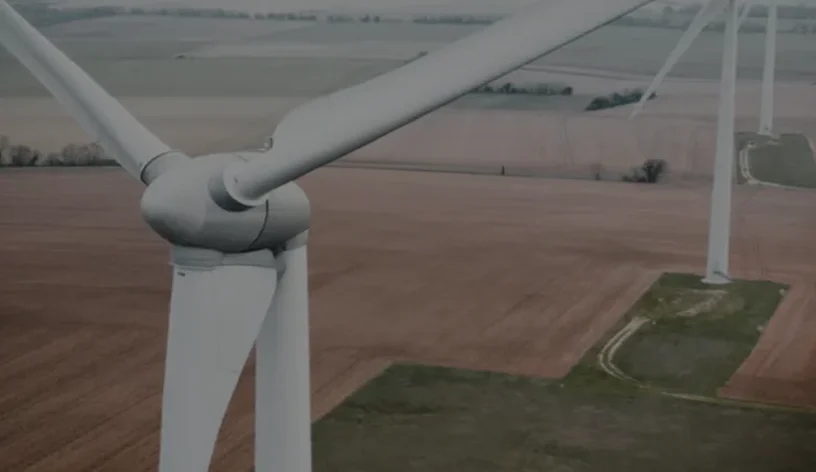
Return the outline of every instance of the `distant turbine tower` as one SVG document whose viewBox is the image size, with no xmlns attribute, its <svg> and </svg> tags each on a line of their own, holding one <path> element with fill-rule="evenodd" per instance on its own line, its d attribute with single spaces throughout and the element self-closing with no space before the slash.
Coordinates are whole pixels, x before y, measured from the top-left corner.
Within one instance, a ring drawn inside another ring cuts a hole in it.
<svg viewBox="0 0 816 472">
<path fill-rule="evenodd" d="M 759 134 L 769 136 L 773 136 L 774 94 L 776 59 L 776 43 L 778 19 L 778 6 L 774 4 L 768 6 L 768 12 L 766 32 L 765 51 L 765 60 L 763 72 L 760 117 Z"/>
<path fill-rule="evenodd" d="M 761 92 L 760 116 L 758 134 L 766 136 L 773 136 L 774 95 L 776 60 L 776 41 L 778 33 L 778 4 L 772 3 L 767 6 L 767 18 L 766 29 L 765 52 Z M 746 2 L 740 17 L 740 25 L 745 20 L 754 4 Z"/>
</svg>

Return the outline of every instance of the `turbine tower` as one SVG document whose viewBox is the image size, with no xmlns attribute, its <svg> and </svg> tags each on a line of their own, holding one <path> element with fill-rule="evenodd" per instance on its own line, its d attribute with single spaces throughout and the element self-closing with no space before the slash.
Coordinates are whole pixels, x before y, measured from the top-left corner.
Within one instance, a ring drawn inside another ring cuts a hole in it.
<svg viewBox="0 0 816 472">
<path fill-rule="evenodd" d="M 671 69 L 688 49 L 697 37 L 716 17 L 724 12 L 726 18 L 720 83 L 717 127 L 716 150 L 712 191 L 706 274 L 702 281 L 709 284 L 725 284 L 731 281 L 729 274 L 729 258 L 731 199 L 735 152 L 734 146 L 735 116 L 735 96 L 737 64 L 738 31 L 741 21 L 747 16 L 749 5 L 743 5 L 741 13 L 738 8 L 738 0 L 710 0 L 697 14 L 664 65 L 653 80 L 640 102 L 633 109 L 629 119 L 635 118 L 642 110 L 647 98 L 655 91 Z"/>
<path fill-rule="evenodd" d="M 191 157 L 166 145 L 138 122 L 127 110 L 11 8 L 5 0 L 0 0 L 0 42 L 32 72 L 81 125 L 129 174 L 146 185 L 141 202 L 142 215 L 154 231 L 170 244 L 173 273 L 161 421 L 159 472 L 205 472 L 209 467 L 218 430 L 251 347 L 256 345 L 256 471 L 306 472 L 311 471 L 307 264 L 307 242 L 310 223 L 310 202 L 295 180 L 403 126 L 461 96 L 644 5 L 652 0 L 547 0 L 531 6 L 472 35 L 361 84 L 312 100 L 288 113 L 273 132 L 270 148 L 260 152 L 242 152 Z"/>
<path fill-rule="evenodd" d="M 774 103 L 774 95 L 776 60 L 777 47 L 776 46 L 776 41 L 778 33 L 778 6 L 775 2 L 766 5 L 767 13 L 764 59 L 761 93 L 760 114 L 758 134 L 771 137 L 774 136 L 773 127 Z M 740 25 L 745 20 L 754 4 L 746 2 L 743 8 L 740 18 Z"/>
<path fill-rule="evenodd" d="M 776 57 L 777 49 L 776 44 L 778 21 L 778 7 L 775 3 L 767 6 L 768 12 L 766 31 L 765 52 L 765 58 L 763 71 L 760 114 L 759 135 L 774 136 L 773 118 L 774 112 L 774 91 L 775 79 Z"/>
<path fill-rule="evenodd" d="M 777 50 L 776 41 L 778 33 L 778 3 L 771 3 L 766 5 L 767 13 L 764 59 L 761 93 L 760 114 L 758 134 L 770 137 L 774 136 L 773 126 L 774 106 L 774 95 L 776 60 L 776 56 Z M 745 20 L 754 4 L 746 2 L 743 8 L 740 18 L 740 25 Z"/>
</svg>

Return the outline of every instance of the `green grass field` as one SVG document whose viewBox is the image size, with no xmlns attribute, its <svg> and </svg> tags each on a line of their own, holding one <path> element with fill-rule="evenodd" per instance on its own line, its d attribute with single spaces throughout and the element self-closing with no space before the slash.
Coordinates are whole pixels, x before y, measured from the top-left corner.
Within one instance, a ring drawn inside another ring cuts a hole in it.
<svg viewBox="0 0 816 472">
<path fill-rule="evenodd" d="M 808 188 L 816 188 L 816 161 L 807 137 L 800 134 L 782 134 L 778 140 L 752 133 L 738 133 L 736 137 L 738 150 L 744 149 L 749 141 L 756 143 L 756 148 L 746 151 L 751 176 L 759 181 L 793 187 Z M 738 178 L 740 183 L 745 183 L 745 177 L 738 171 Z"/>
<path fill-rule="evenodd" d="M 620 395 L 598 385 L 577 387 L 573 384 L 490 373 L 410 365 L 393 366 L 313 426 L 315 472 L 447 472 L 454 471 L 485 472 L 506 471 L 701 472 L 810 472 L 816 469 L 816 432 L 813 416 L 705 404 L 671 398 L 644 391 L 634 395 Z"/>
</svg>

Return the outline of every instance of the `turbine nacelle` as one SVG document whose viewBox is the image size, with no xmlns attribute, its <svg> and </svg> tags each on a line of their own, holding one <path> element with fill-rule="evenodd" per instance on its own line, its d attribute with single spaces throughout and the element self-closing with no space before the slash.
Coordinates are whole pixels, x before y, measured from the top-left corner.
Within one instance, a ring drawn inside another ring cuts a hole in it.
<svg viewBox="0 0 816 472">
<path fill-rule="evenodd" d="M 309 229 L 310 205 L 307 196 L 295 183 L 287 183 L 270 192 L 262 204 L 249 208 L 239 208 L 231 205 L 222 185 L 225 168 L 236 163 L 243 163 L 252 159 L 256 153 L 232 153 L 202 156 L 169 166 L 151 181 L 144 193 L 141 202 L 142 215 L 154 231 L 173 245 L 204 248 L 230 253 L 242 253 L 255 250 L 280 248 L 290 240 Z"/>
</svg>

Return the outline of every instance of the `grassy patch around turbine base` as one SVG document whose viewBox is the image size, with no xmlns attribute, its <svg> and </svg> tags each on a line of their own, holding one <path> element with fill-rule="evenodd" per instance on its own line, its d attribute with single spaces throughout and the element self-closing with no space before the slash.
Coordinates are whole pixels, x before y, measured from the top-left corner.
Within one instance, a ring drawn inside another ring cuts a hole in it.
<svg viewBox="0 0 816 472">
<path fill-rule="evenodd" d="M 705 285 L 696 274 L 669 274 L 661 276 L 624 317 L 624 324 L 636 318 L 645 320 L 616 350 L 613 361 L 615 366 L 638 382 L 660 389 L 692 394 L 714 396 L 752 351 L 787 289 L 786 285 L 771 282 L 738 280 L 726 285 Z"/>
<path fill-rule="evenodd" d="M 807 137 L 801 134 L 782 134 L 777 139 L 750 132 L 743 132 L 736 135 L 736 148 L 741 154 L 744 150 L 747 161 L 747 170 L 751 177 L 762 183 L 768 183 L 790 187 L 809 188 L 816 188 L 816 160 L 814 160 L 814 152 Z M 741 170 L 737 174 L 739 183 L 746 183 L 746 179 Z M 748 149 L 749 143 L 753 148 Z"/>
</svg>

